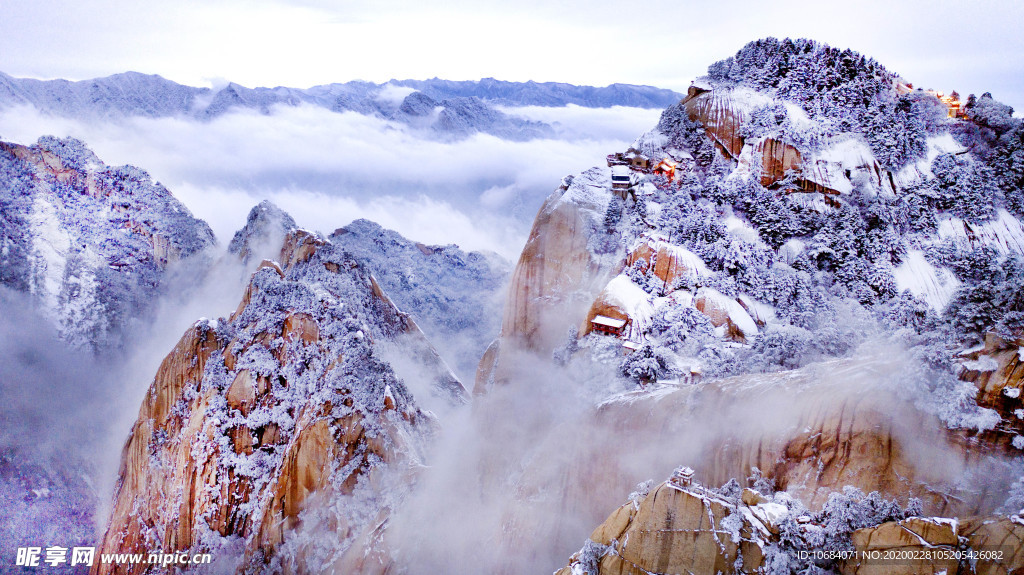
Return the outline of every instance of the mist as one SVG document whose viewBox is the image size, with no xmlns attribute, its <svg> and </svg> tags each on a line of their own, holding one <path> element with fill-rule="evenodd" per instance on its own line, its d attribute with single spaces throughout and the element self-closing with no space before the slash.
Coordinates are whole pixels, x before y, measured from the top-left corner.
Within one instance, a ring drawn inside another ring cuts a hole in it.
<svg viewBox="0 0 1024 575">
<path fill-rule="evenodd" d="M 750 473 L 742 446 L 774 448 L 820 417 L 846 407 L 882 416 L 922 482 L 978 494 L 972 503 L 980 513 L 995 508 L 1014 475 L 997 455 L 968 461 L 950 445 L 941 423 L 915 409 L 898 390 L 918 367 L 908 354 L 894 353 L 890 344 L 869 341 L 848 359 L 834 360 L 789 372 L 747 375 L 643 394 L 615 374 L 615 367 L 579 356 L 565 366 L 546 357 L 510 350 L 502 356 L 509 380 L 467 406 L 453 407 L 430 395 L 430 383 L 412 362 L 402 360 L 400 344 L 380 350 L 413 392 L 420 407 L 433 411 L 441 422 L 425 467 L 407 495 L 396 495 L 385 541 L 398 563 L 412 575 L 439 573 L 548 573 L 564 565 L 594 529 L 644 480 L 664 481 L 677 465 L 691 465 L 704 485 L 717 486 L 734 477 L 742 481 Z M 79 473 L 84 479 L 54 486 L 29 506 L 18 502 L 25 495 L 10 482 L 0 482 L 0 505 L 13 511 L 0 528 L 2 550 L 39 541 L 69 545 L 99 536 L 106 519 L 123 446 L 154 373 L 185 330 L 200 317 L 221 318 L 235 309 L 252 268 L 216 251 L 169 269 L 166 294 L 158 301 L 151 322 L 132 335 L 121 354 L 97 356 L 64 348 L 43 320 L 30 312 L 25 297 L 5 290 L 0 319 L 0 350 L 10 361 L 1 366 L 0 442 L 24 469 L 50 466 L 53 475 Z M 280 238 L 272 238 L 257 248 L 250 262 L 273 255 Z M 318 529 L 326 544 L 338 537 L 325 524 L 312 522 L 303 529 Z M 232 562 L 225 548 L 220 559 Z M 81 514 L 95 504 L 96 512 Z"/>
<path fill-rule="evenodd" d="M 557 366 L 548 359 L 525 353 L 502 357 L 512 365 L 509 384 L 497 385 L 468 408 L 445 416 L 430 462 L 408 499 L 392 514 L 388 542 L 397 555 L 397 563 L 411 574 L 450 573 L 550 573 L 564 566 L 592 532 L 644 481 L 664 482 L 678 465 L 692 466 L 702 484 L 716 487 L 735 477 L 743 486 L 762 451 L 778 450 L 829 415 L 855 413 L 871 422 L 877 416 L 915 472 L 914 478 L 943 492 L 971 493 L 967 499 L 975 512 L 990 512 L 998 506 L 1016 475 L 1013 463 L 998 456 L 984 456 L 967 463 L 936 418 L 918 411 L 900 392 L 908 374 L 918 369 L 913 359 L 870 341 L 850 358 L 815 364 L 793 372 L 746 375 L 694 385 L 664 388 L 654 394 L 630 390 L 633 386 L 615 376 L 615 368 L 579 358 L 568 366 Z M 813 485 L 789 487 L 813 508 L 824 503 L 823 495 L 814 493 Z M 942 510 L 926 503 L 925 513 L 941 514 Z"/>
<path fill-rule="evenodd" d="M 329 232 L 358 218 L 368 218 L 411 239 L 430 244 L 457 244 L 464 249 L 493 251 L 512 261 L 517 257 L 539 205 L 564 176 L 587 168 L 609 153 L 626 149 L 636 136 L 653 127 L 661 111 L 618 107 L 594 110 L 577 107 L 508 109 L 509 113 L 553 123 L 558 138 L 515 142 L 480 133 L 454 142 L 397 123 L 352 112 L 338 113 L 310 105 L 277 106 L 267 114 L 241 108 L 205 122 L 187 118 L 119 118 L 103 120 L 75 120 L 42 114 L 29 105 L 0 110 L 0 138 L 29 146 L 41 135 L 72 136 L 85 141 L 107 165 L 131 164 L 146 170 L 187 205 L 194 215 L 207 221 L 223 244 L 244 222 L 248 208 L 263 199 L 271 199 L 306 228 Z"/>
<path fill-rule="evenodd" d="M 61 341 L 49 321 L 35 312 L 30 296 L 0 286 L 0 384 L 0 509 L 5 510 L 0 521 L 0 557 L 11 558 L 16 547 L 27 545 L 92 545 L 102 535 L 120 465 L 121 451 L 135 421 L 144 396 L 160 364 L 188 327 L 200 317 L 222 317 L 235 310 L 251 271 L 238 261 L 215 253 L 201 254 L 168 268 L 163 293 L 154 303 L 151 313 L 121 334 L 121 346 L 96 352 L 71 348 Z"/>
</svg>

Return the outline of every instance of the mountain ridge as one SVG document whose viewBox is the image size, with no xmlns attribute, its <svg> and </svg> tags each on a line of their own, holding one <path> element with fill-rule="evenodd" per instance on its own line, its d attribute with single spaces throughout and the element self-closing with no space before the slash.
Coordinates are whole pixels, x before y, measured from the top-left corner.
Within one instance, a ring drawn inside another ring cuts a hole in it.
<svg viewBox="0 0 1024 575">
<path fill-rule="evenodd" d="M 577 105 L 596 108 L 618 106 L 661 108 L 681 96 L 673 91 L 646 86 L 614 84 L 604 88 L 555 83 L 507 82 L 490 79 L 480 81 L 410 80 L 391 80 L 380 84 L 362 81 L 319 85 L 304 89 L 279 86 L 250 88 L 231 82 L 219 89 L 182 85 L 160 76 L 129 72 L 81 81 L 21 79 L 0 72 L 0 107 L 31 105 L 45 113 L 80 119 L 90 118 L 107 119 L 121 117 L 188 117 L 206 122 L 234 110 L 252 110 L 267 116 L 275 106 L 311 105 L 337 113 L 352 112 L 406 124 L 414 128 L 426 129 L 437 138 L 458 139 L 479 132 L 519 141 L 550 137 L 555 133 L 552 126 L 517 116 L 498 107 Z M 427 105 L 428 109 L 412 116 L 402 112 L 404 101 L 414 93 L 420 96 L 419 108 Z"/>
</svg>

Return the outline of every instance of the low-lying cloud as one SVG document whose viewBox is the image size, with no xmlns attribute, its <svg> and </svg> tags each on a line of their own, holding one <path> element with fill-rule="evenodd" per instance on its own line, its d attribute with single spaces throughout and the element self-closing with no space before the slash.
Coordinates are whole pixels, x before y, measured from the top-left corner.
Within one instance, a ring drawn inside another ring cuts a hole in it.
<svg viewBox="0 0 1024 575">
<path fill-rule="evenodd" d="M 656 124 L 663 110 L 615 106 L 607 108 L 591 108 L 570 104 L 564 107 L 526 106 L 522 107 L 505 107 L 499 108 L 507 114 L 550 124 L 556 129 L 556 134 L 565 139 L 616 139 L 624 141 L 631 141 Z"/>
<path fill-rule="evenodd" d="M 911 402 L 897 399 L 906 376 L 919 368 L 909 356 L 871 341 L 850 358 L 781 373 L 751 375 L 644 393 L 621 394 L 596 409 L 593 404 L 615 387 L 624 390 L 627 383 L 616 379 L 611 367 L 580 358 L 568 368 L 553 365 L 545 358 L 502 350 L 511 367 L 509 383 L 475 399 L 472 409 L 446 415 L 429 462 L 407 500 L 391 515 L 389 538 L 400 565 L 410 574 L 451 573 L 550 573 L 566 563 L 596 526 L 625 501 L 634 484 L 650 479 L 660 483 L 679 465 L 692 465 L 701 483 L 715 487 L 734 477 L 742 483 L 763 453 L 782 455 L 791 440 L 805 440 L 813 430 L 828 435 L 837 424 L 844 434 L 874 429 L 892 442 L 899 472 L 911 472 L 904 485 L 884 494 L 906 504 L 910 486 L 920 483 L 939 493 L 952 491 L 985 514 L 1000 504 L 1021 466 L 997 454 L 974 453 L 969 465 L 938 419 L 915 410 Z M 889 453 L 855 453 L 834 486 L 870 483 L 873 478 L 854 468 L 880 469 Z M 819 508 L 828 492 L 815 492 L 816 480 L 825 486 L 830 479 L 810 476 L 806 485 L 786 485 L 812 508 Z M 788 461 L 790 466 L 815 466 L 814 456 Z M 822 447 L 821 461 L 830 466 L 829 447 Z M 850 436 L 841 438 L 852 446 L 866 444 Z M 924 513 L 940 513 L 928 501 Z"/>
<path fill-rule="evenodd" d="M 515 142 L 480 133 L 459 141 L 447 141 L 394 122 L 350 112 L 338 113 L 312 106 L 276 106 L 266 115 L 253 110 L 236 110 L 205 123 L 187 118 L 132 118 L 97 121 L 74 120 L 42 114 L 27 105 L 0 111 L 0 138 L 30 145 L 42 134 L 82 138 L 108 165 L 131 164 L 145 169 L 211 225 L 223 243 L 242 225 L 249 206 L 267 197 L 291 212 L 304 227 L 330 231 L 358 217 L 370 218 L 415 240 L 433 243 L 457 243 L 463 248 L 493 250 L 513 260 L 518 254 L 537 208 L 563 177 L 601 162 L 607 153 L 625 149 L 634 138 L 654 125 L 659 111 L 617 107 L 597 110 L 578 107 L 516 109 L 515 114 L 553 124 L 558 138 Z"/>
</svg>

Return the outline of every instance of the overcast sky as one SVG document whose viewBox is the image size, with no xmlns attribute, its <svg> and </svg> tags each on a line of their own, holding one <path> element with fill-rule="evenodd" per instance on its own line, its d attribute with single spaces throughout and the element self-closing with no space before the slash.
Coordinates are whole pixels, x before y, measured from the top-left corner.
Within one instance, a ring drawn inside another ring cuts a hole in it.
<svg viewBox="0 0 1024 575">
<path fill-rule="evenodd" d="M 15 76 L 84 79 L 129 70 L 158 74 L 191 85 L 212 85 L 227 79 L 249 86 L 307 86 L 356 79 L 424 78 L 558 81 L 596 85 L 623 82 L 683 89 L 712 62 L 732 54 L 747 41 L 766 36 L 810 37 L 870 55 L 919 86 L 964 93 L 990 91 L 998 98 L 1024 111 L 1023 4 L 1016 0 L 934 0 L 845 2 L 652 0 L 644 3 L 601 1 L 584 4 L 536 0 L 471 2 L 463 0 L 336 2 L 325 0 L 176 0 L 172 1 L 76 0 L 3 0 L 0 6 L 0 70 Z"/>
</svg>

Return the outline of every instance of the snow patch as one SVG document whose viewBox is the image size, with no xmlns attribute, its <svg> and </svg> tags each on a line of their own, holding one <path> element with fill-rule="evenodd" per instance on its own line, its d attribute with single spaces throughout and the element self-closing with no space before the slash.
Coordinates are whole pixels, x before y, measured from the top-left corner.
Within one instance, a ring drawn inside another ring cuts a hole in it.
<svg viewBox="0 0 1024 575">
<path fill-rule="evenodd" d="M 822 150 L 806 159 L 801 168 L 803 178 L 844 194 L 850 193 L 853 189 L 852 180 L 855 174 L 863 173 L 880 188 L 884 188 L 886 184 L 882 179 L 874 156 L 868 144 L 861 136 L 850 134 L 832 139 Z"/>
<path fill-rule="evenodd" d="M 706 265 L 702 258 L 696 254 L 683 247 L 660 240 L 648 241 L 647 242 L 653 252 L 657 253 L 663 250 L 680 265 L 686 269 L 686 275 L 688 279 L 695 280 L 704 277 L 710 276 L 712 273 Z M 635 250 L 638 245 L 631 251 Z"/>
<path fill-rule="evenodd" d="M 779 249 L 778 256 L 787 264 L 792 265 L 806 249 L 806 245 L 804 241 L 796 238 L 792 238 L 785 242 Z"/>
<path fill-rule="evenodd" d="M 767 94 L 742 86 L 737 86 L 724 93 L 721 98 L 728 101 L 731 105 L 730 108 L 737 112 L 748 114 L 759 108 L 772 104 L 776 100 Z"/>
<path fill-rule="evenodd" d="M 1014 399 L 1021 397 L 1021 388 L 1013 388 L 1007 387 L 1002 390 L 1003 395 L 1009 398 Z"/>
<path fill-rule="evenodd" d="M 612 196 L 609 189 L 612 173 L 610 168 L 597 166 L 589 169 L 577 175 L 558 202 L 572 203 L 592 211 L 595 218 L 602 217 Z"/>
<path fill-rule="evenodd" d="M 893 175 L 896 186 L 903 188 L 934 177 L 931 171 L 931 166 L 935 158 L 941 154 L 957 154 L 966 151 L 953 137 L 949 132 L 928 137 L 926 141 L 927 149 L 925 156 L 913 163 L 909 163 Z"/>
<path fill-rule="evenodd" d="M 980 372 L 989 372 L 996 371 L 999 367 L 999 362 L 990 356 L 982 355 L 977 360 L 964 362 L 963 365 L 968 370 Z M 1010 388 L 1004 389 L 1004 393 L 1009 389 Z"/>
<path fill-rule="evenodd" d="M 985 349 L 985 344 L 981 343 L 966 349 L 962 350 L 957 353 L 958 356 L 967 356 L 974 353 L 982 351 Z"/>
<path fill-rule="evenodd" d="M 897 287 L 900 291 L 907 291 L 922 299 L 931 307 L 937 311 L 942 311 L 962 283 L 948 270 L 944 268 L 935 268 L 925 257 L 923 252 L 919 250 L 908 250 L 903 262 L 897 267 L 893 271 Z"/>
<path fill-rule="evenodd" d="M 769 502 L 764 502 L 751 507 L 751 511 L 764 522 L 771 525 L 777 525 L 790 512 L 786 506 L 779 503 Z"/>
<path fill-rule="evenodd" d="M 51 320 L 56 320 L 60 293 L 71 245 L 71 237 L 63 228 L 54 205 L 49 202 L 40 194 L 33 200 L 33 211 L 29 218 L 32 252 L 31 273 L 29 279 L 29 289 L 31 294 L 39 300 L 42 313 Z"/>
<path fill-rule="evenodd" d="M 649 328 L 654 314 L 654 307 L 650 295 L 634 282 L 627 275 L 621 274 L 611 280 L 604 289 L 602 299 L 608 304 L 615 306 L 631 318 L 630 335 L 643 333 Z M 629 338 L 637 342 L 636 336 Z"/>
<path fill-rule="evenodd" d="M 755 300 L 746 294 L 739 294 L 737 298 L 755 322 L 760 322 L 765 324 L 777 322 L 776 310 L 773 306 Z"/>
<path fill-rule="evenodd" d="M 746 222 L 734 215 L 729 215 L 723 222 L 728 232 L 734 236 L 746 242 L 754 245 L 758 245 L 762 243 L 759 236 L 758 232 Z"/>
<path fill-rule="evenodd" d="M 1005 209 L 998 209 L 995 217 L 983 223 L 977 224 L 969 223 L 955 217 L 950 217 L 939 221 L 938 232 L 939 238 L 945 240 L 949 239 L 966 248 L 975 248 L 985 246 L 992 247 L 1004 255 L 1008 255 L 1012 253 L 1024 254 L 1024 225 Z"/>
<path fill-rule="evenodd" d="M 697 299 L 704 298 L 711 302 L 717 308 L 725 312 L 731 322 L 747 337 L 756 336 L 759 332 L 756 323 L 747 312 L 740 303 L 733 299 L 712 288 L 702 287 L 697 292 Z"/>
</svg>

